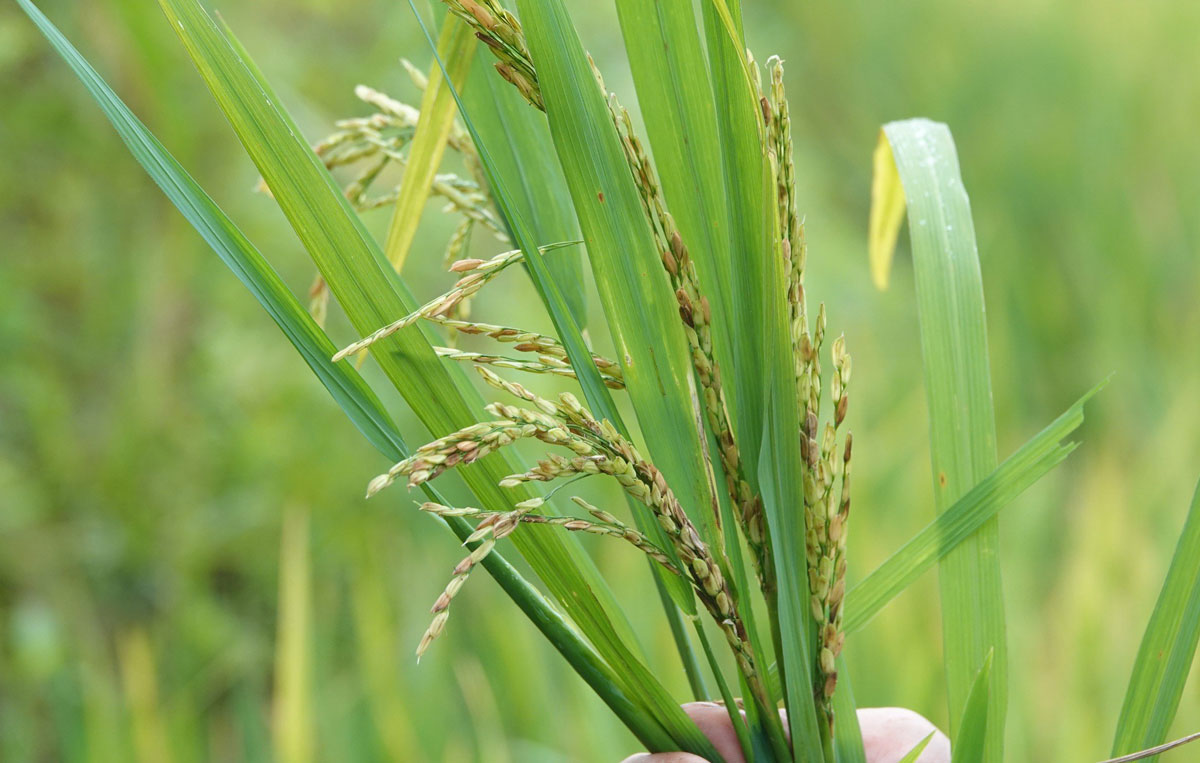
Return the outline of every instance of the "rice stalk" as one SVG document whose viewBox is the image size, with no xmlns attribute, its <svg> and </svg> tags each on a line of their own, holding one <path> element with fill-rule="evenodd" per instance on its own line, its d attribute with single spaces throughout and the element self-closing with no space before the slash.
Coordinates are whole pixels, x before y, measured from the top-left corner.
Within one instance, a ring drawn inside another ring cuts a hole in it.
<svg viewBox="0 0 1200 763">
<path fill-rule="evenodd" d="M 136 626 L 120 634 L 117 640 L 117 659 L 126 706 L 128 710 L 130 729 L 137 762 L 142 763 L 170 763 L 174 759 L 169 742 L 168 726 L 165 721 L 158 683 L 157 669 L 151 640 L 144 627 Z"/>
</svg>

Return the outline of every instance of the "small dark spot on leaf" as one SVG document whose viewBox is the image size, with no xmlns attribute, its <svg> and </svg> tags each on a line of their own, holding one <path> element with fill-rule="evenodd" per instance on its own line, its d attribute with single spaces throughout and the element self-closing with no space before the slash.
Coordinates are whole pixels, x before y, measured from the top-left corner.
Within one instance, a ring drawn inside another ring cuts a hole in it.
<svg viewBox="0 0 1200 763">
<path fill-rule="evenodd" d="M 601 202 L 604 202 L 604 196 L 603 192 L 599 192 L 597 196 L 598 196 L 598 200 Z"/>
<path fill-rule="evenodd" d="M 945 472 L 939 472 L 938 478 L 940 486 L 944 488 L 947 484 L 947 478 Z"/>
</svg>

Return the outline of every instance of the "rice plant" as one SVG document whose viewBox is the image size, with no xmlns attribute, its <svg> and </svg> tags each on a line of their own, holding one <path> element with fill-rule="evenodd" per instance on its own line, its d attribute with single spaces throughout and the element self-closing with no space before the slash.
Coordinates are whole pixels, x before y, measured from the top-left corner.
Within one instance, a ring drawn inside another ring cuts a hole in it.
<svg viewBox="0 0 1200 763">
<path fill-rule="evenodd" d="M 418 508 L 447 525 L 467 549 L 436 601 L 415 655 L 434 654 L 440 634 L 455 626 L 456 596 L 482 566 L 647 749 L 723 758 L 678 704 L 688 698 L 723 702 L 746 761 L 865 761 L 843 649 L 855 647 L 854 633 L 924 571 L 938 566 L 951 736 L 956 761 L 1002 761 L 1008 670 L 997 530 L 998 511 L 1069 455 L 1089 392 L 1001 463 L 998 459 L 980 270 L 970 209 L 949 130 L 924 119 L 887 124 L 876 149 L 869 252 L 877 283 L 883 285 L 906 211 L 915 269 L 932 457 L 934 520 L 878 569 L 848 586 L 846 549 L 851 523 L 852 436 L 845 425 L 850 400 L 853 338 L 836 335 L 837 307 L 807 303 L 805 237 L 782 60 L 757 61 L 747 49 L 737 1 L 615 0 L 646 133 L 644 139 L 585 51 L 562 0 L 519 0 L 514 11 L 493 0 L 447 0 L 435 15 L 434 66 L 427 72 L 407 66 L 423 97 L 416 107 L 364 86 L 355 91 L 370 113 L 345 118 L 326 139 L 309 145 L 232 31 L 193 0 L 161 0 L 163 11 L 317 269 L 307 308 L 287 289 L 269 263 L 29 0 L 18 1 L 96 99 L 139 162 L 272 317 L 364 437 L 393 464 L 366 484 L 370 497 L 414 492 Z M 1200 632 L 1196 587 L 1200 532 L 1191 515 L 1145 640 L 1116 732 L 1113 755 L 1137 755 L 1164 742 Z M 576 538 L 584 532 L 644 555 L 679 654 L 679 666 L 651 664 L 613 592 Z M 421 210 L 432 195 L 457 222 L 442 257 L 457 280 L 448 292 L 417 300 L 403 275 Z M 521 273 L 535 285 L 554 335 L 512 326 L 510 315 L 474 319 L 471 297 Z M 369 356 L 435 439 L 412 448 L 358 368 Z M 587 477 L 617 484 L 626 506 L 594 506 L 570 488 Z M 543 395 L 514 378 L 520 373 L 566 378 L 576 391 Z M 333 304 L 358 334 L 336 343 L 323 328 Z M 686 673 L 692 697 L 672 696 L 658 676 L 680 668 Z M 461 333 L 493 339 L 495 353 L 463 352 L 452 340 Z M 360 216 L 391 209 L 384 242 L 370 236 Z M 448 500 L 437 484 L 457 477 L 472 495 L 469 505 Z M 477 233 L 495 248 L 487 259 L 462 256 Z M 588 316 L 585 263 L 595 284 L 602 314 Z M 310 741 L 299 731 L 279 745 L 306 758 Z M 529 581 L 503 556 L 513 550 L 537 577 Z M 441 171 L 447 149 L 459 156 L 463 175 Z M 534 444 L 543 454 L 531 465 L 515 444 Z M 381 182 L 392 165 L 404 169 L 398 188 Z M 347 166 L 355 177 L 343 188 L 329 172 Z"/>
</svg>

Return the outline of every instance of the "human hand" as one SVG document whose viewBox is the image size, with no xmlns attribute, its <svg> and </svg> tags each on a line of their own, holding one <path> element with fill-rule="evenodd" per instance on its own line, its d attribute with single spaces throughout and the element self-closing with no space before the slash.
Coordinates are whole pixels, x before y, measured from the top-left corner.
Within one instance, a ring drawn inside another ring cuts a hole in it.
<svg viewBox="0 0 1200 763">
<path fill-rule="evenodd" d="M 924 717 L 913 711 L 902 708 L 864 708 L 858 710 L 858 718 L 863 738 L 867 763 L 895 763 L 933 731 L 934 735 L 916 763 L 951 763 L 949 739 Z M 745 763 L 726 708 L 716 703 L 697 702 L 685 704 L 683 708 L 728 763 Z M 657 754 L 641 753 L 628 758 L 622 763 L 703 763 L 703 759 L 690 753 L 670 752 Z"/>
</svg>

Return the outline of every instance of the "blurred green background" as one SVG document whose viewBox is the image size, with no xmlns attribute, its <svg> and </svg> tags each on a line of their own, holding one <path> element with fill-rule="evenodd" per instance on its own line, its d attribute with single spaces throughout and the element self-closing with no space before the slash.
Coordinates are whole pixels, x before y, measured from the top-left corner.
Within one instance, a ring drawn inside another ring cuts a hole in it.
<svg viewBox="0 0 1200 763">
<path fill-rule="evenodd" d="M 142 174 L 87 96 L 12 3 L 0 8 L 0 657 L 0 761 L 618 760 L 636 745 L 485 575 L 465 587 L 444 636 L 418 666 L 410 656 L 460 549 L 399 492 L 365 503 L 362 488 L 385 465 L 344 419 L 265 315 Z M 1100 378 L 1117 373 L 1091 408 L 1078 453 L 1005 512 L 1001 522 L 1011 645 L 1010 760 L 1092 760 L 1105 757 L 1135 652 L 1200 469 L 1200 45 L 1200 4 L 1158 0 L 818 2 L 746 0 L 748 40 L 760 61 L 777 52 L 787 60 L 802 206 L 810 240 L 810 284 L 854 353 L 855 513 L 851 528 L 851 578 L 865 574 L 933 515 L 911 270 L 902 252 L 888 292 L 872 290 L 864 254 L 871 149 L 882 121 L 922 114 L 951 124 L 974 207 L 986 289 L 1001 456 L 1006 455 Z M 141 0 L 45 1 L 44 8 L 303 294 L 311 269 L 271 200 L 252 192 L 255 174 L 154 4 Z M 398 58 L 429 61 L 405 3 L 364 0 L 263 0 L 219 6 L 314 140 L 342 116 L 366 113 L 351 91 L 360 82 L 415 100 Z M 847 645 L 858 703 L 907 705 L 946 724 L 936 586 L 930 574 Z M 684 683 L 641 558 L 611 543 L 591 546 L 632 613 L 666 681 L 683 696 Z M 613 88 L 634 102 L 610 5 L 570 3 Z M 450 224 L 431 207 L 409 274 L 417 294 L 433 296 L 450 282 L 438 265 Z M 474 306 L 480 319 L 546 326 L 531 290 L 514 277 Z M 1179 733 L 1200 729 L 1200 688 L 1189 684 L 1176 723 Z"/>
</svg>

